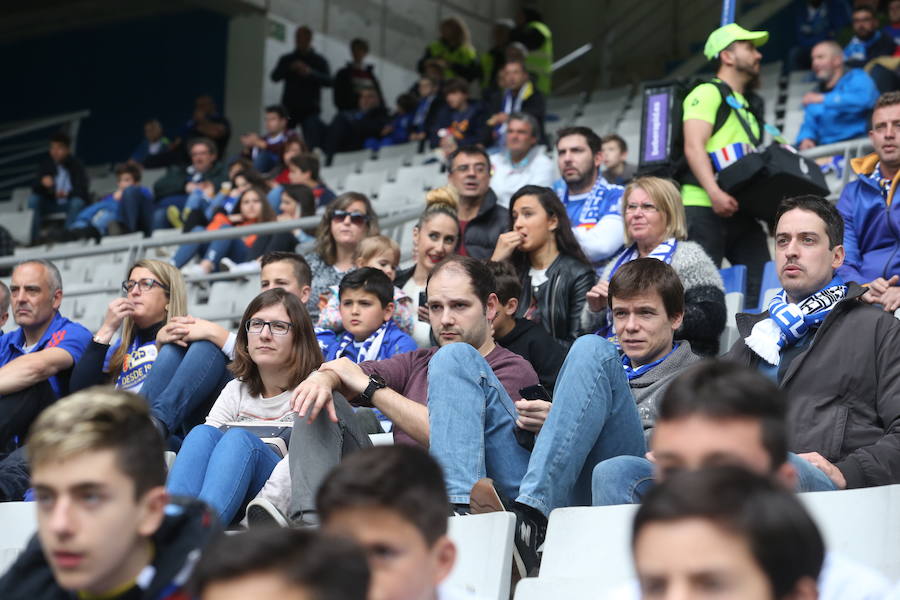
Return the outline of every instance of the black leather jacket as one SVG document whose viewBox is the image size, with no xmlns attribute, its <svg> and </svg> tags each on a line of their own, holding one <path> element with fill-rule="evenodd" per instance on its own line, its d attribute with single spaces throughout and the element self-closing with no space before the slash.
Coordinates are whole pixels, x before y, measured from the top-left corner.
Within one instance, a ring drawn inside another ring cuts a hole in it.
<svg viewBox="0 0 900 600">
<path fill-rule="evenodd" d="M 596 283 L 596 274 L 591 266 L 573 257 L 561 254 L 550 266 L 546 273 L 548 280 L 539 290 L 536 299 L 542 325 L 555 338 L 568 348 L 581 333 L 580 316 L 586 302 L 586 293 Z M 523 316 L 531 305 L 533 291 L 527 265 L 520 273 L 523 288 L 517 313 L 518 318 Z"/>
</svg>

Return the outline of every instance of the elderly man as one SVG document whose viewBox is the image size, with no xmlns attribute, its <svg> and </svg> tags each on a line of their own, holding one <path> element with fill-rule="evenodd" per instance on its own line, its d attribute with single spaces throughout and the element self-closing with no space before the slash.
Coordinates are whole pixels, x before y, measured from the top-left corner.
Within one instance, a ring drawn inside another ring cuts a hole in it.
<svg viewBox="0 0 900 600">
<path fill-rule="evenodd" d="M 497 204 L 508 208 L 510 198 L 520 188 L 525 185 L 552 186 L 556 173 L 553 162 L 537 144 L 538 124 L 531 114 L 515 112 L 510 115 L 507 122 L 505 151 L 491 155 L 492 174 L 491 186 L 497 196 Z"/>
<path fill-rule="evenodd" d="M 866 135 L 868 115 L 879 95 L 875 84 L 866 72 L 859 68 L 849 69 L 845 66 L 843 52 L 837 43 L 829 40 L 817 44 L 812 50 L 812 68 L 818 82 L 817 90 L 806 93 L 802 98 L 805 108 L 804 121 L 798 134 L 797 145 L 803 150 L 819 145 L 828 144 Z"/>
</svg>

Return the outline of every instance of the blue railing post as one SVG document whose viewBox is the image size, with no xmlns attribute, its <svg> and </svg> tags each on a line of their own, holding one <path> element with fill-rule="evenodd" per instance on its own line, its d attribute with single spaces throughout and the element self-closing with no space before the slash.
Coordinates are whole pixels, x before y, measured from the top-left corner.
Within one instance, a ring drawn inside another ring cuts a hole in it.
<svg viewBox="0 0 900 600">
<path fill-rule="evenodd" d="M 735 22 L 735 10 L 736 0 L 722 0 L 721 26 L 723 26 Z"/>
</svg>

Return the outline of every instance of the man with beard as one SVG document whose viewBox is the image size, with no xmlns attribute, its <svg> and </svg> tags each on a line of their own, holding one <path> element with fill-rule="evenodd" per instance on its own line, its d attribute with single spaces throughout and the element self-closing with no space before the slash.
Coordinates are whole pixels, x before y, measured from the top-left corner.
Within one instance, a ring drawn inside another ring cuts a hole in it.
<svg viewBox="0 0 900 600">
<path fill-rule="evenodd" d="M 861 69 L 846 69 L 841 48 L 836 42 L 828 40 L 819 43 L 811 51 L 812 68 L 818 82 L 817 90 L 806 93 L 803 97 L 805 108 L 804 121 L 797 138 L 798 147 L 803 150 L 819 145 L 851 139 L 865 135 L 867 128 L 867 116 L 878 97 L 878 91 L 872 79 Z"/>
<path fill-rule="evenodd" d="M 601 175 L 600 170 L 603 163 L 602 140 L 594 131 L 586 127 L 576 126 L 561 129 L 557 134 L 558 167 L 562 178 L 554 183 L 553 188 L 565 206 L 576 238 L 585 254 L 597 268 L 622 249 L 624 241 L 624 227 L 620 209 L 620 202 L 623 192 L 622 186 L 612 185 Z"/>
<path fill-rule="evenodd" d="M 688 239 L 699 243 L 718 266 L 726 256 L 731 264 L 745 264 L 748 270 L 747 296 L 751 298 L 758 296 L 764 265 L 770 258 L 765 233 L 755 219 L 740 212 L 737 200 L 717 184 L 716 173 L 755 149 L 763 133 L 761 122 L 744 96 L 755 87 L 758 80 L 761 56 L 757 48 L 768 40 L 768 32 L 750 32 L 733 23 L 712 31 L 703 50 L 708 59 L 716 62 L 716 76 L 712 81 L 696 86 L 686 97 L 683 104 L 684 153 L 690 170 L 682 180 L 682 194 L 688 225 Z M 722 102 L 727 102 L 731 110 L 724 122 L 716 129 L 717 115 Z M 743 118 L 756 140 L 751 139 L 741 122 Z"/>
</svg>

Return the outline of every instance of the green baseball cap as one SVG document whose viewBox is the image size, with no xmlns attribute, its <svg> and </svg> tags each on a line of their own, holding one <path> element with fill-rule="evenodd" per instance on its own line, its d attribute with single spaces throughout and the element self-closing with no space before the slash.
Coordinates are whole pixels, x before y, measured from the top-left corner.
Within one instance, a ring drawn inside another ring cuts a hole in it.
<svg viewBox="0 0 900 600">
<path fill-rule="evenodd" d="M 704 54 L 710 60 L 715 59 L 719 53 L 732 43 L 736 41 L 744 40 L 752 42 L 755 46 L 759 47 L 767 42 L 769 37 L 769 33 L 765 31 L 748 31 L 735 23 L 731 23 L 715 30 L 709 35 L 704 48 Z"/>
</svg>

